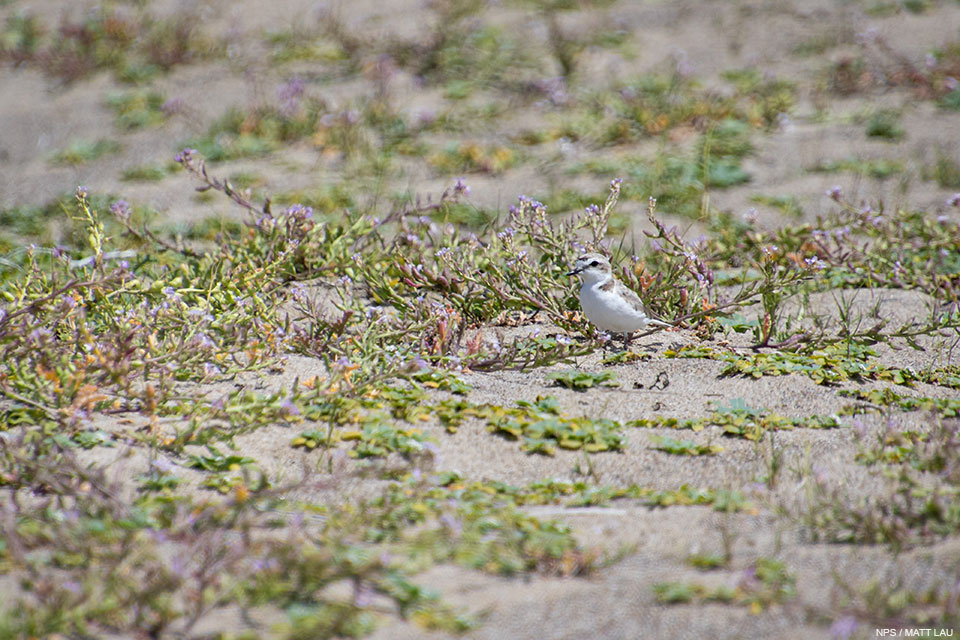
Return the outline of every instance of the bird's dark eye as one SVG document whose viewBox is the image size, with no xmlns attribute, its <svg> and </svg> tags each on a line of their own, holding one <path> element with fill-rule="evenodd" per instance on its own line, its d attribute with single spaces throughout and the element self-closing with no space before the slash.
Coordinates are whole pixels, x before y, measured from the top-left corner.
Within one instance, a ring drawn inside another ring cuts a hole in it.
<svg viewBox="0 0 960 640">
<path fill-rule="evenodd" d="M 590 263 L 591 268 L 592 267 L 594 267 L 599 266 L 599 262 L 596 260 L 595 260 Z"/>
</svg>

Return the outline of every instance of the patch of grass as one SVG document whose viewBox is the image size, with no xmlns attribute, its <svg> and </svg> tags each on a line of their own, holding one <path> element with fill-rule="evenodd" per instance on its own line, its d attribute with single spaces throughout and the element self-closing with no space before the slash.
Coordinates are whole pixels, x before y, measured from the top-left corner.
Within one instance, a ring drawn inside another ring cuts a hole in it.
<svg viewBox="0 0 960 640">
<path fill-rule="evenodd" d="M 874 579 L 862 584 L 855 584 L 838 575 L 833 578 L 844 600 L 841 622 L 846 628 L 867 627 L 874 625 L 886 625 L 902 624 L 919 627 L 927 626 L 945 629 L 955 628 L 960 620 L 953 604 L 955 598 L 950 589 L 939 586 L 918 590 L 901 577 Z"/>
<path fill-rule="evenodd" d="M 813 540 L 868 544 L 885 544 L 896 550 L 955 534 L 960 528 L 960 511 L 956 500 L 960 483 L 960 470 L 958 466 L 960 443 L 955 430 L 941 422 L 928 432 L 921 433 L 899 429 L 895 420 L 890 420 L 885 430 L 879 433 L 871 445 L 862 448 L 856 457 L 862 464 L 881 468 L 873 473 L 880 490 L 866 497 L 851 497 L 842 487 L 829 487 L 823 479 L 816 479 L 807 490 L 807 502 L 798 515 Z"/>
<path fill-rule="evenodd" d="M 902 5 L 905 10 L 910 13 L 919 14 L 923 13 L 931 7 L 932 3 L 928 0 L 903 0 Z"/>
<path fill-rule="evenodd" d="M 828 173 L 848 172 L 880 180 L 884 180 L 904 172 L 904 164 L 895 160 L 881 159 L 871 160 L 849 157 L 840 160 L 819 162 L 808 170 L 815 172 Z"/>
<path fill-rule="evenodd" d="M 335 39 L 325 37 L 318 30 L 300 26 L 296 26 L 287 30 L 278 30 L 269 32 L 264 35 L 264 39 L 270 49 L 270 56 L 272 61 L 277 64 L 281 64 L 298 61 L 335 62 L 347 60 L 350 56 Z"/>
<path fill-rule="evenodd" d="M 724 554 L 712 553 L 698 553 L 687 556 L 686 563 L 700 570 L 712 570 L 724 567 L 729 563 L 729 559 Z"/>
<path fill-rule="evenodd" d="M 645 428 L 659 428 L 690 429 L 694 431 L 700 431 L 710 426 L 723 428 L 723 434 L 755 441 L 761 440 L 768 431 L 787 430 L 798 428 L 827 429 L 840 427 L 840 422 L 836 416 L 814 416 L 790 418 L 766 411 L 750 407 L 740 399 L 732 399 L 728 407 L 719 407 L 709 416 L 702 418 L 683 419 L 671 418 L 645 418 L 629 421 L 626 426 Z M 716 453 L 711 445 L 696 445 L 682 441 L 675 447 L 681 451 L 686 444 L 691 444 L 695 450 L 699 449 L 708 454 Z"/>
<path fill-rule="evenodd" d="M 587 162 L 573 170 L 585 170 L 597 175 L 607 175 L 615 173 L 627 176 L 623 194 L 626 199 L 645 201 L 652 196 L 656 198 L 658 207 L 667 213 L 697 218 L 711 213 L 706 207 L 709 188 L 725 189 L 749 181 L 750 176 L 741 166 L 741 160 L 753 150 L 750 127 L 741 121 L 728 118 L 722 120 L 700 137 L 695 151 L 683 155 L 662 151 L 652 157 L 624 157 L 617 161 L 601 160 Z"/>
<path fill-rule="evenodd" d="M 496 221 L 498 215 L 497 211 L 481 207 L 478 207 L 468 203 L 458 203 L 443 208 L 431 216 L 437 223 L 451 223 L 476 228 L 481 228 L 487 226 Z"/>
<path fill-rule="evenodd" d="M 209 451 L 209 455 L 190 455 L 187 465 L 205 471 L 235 471 L 240 469 L 241 467 L 256 463 L 253 459 L 248 457 L 235 455 L 225 455 L 210 445 L 206 445 Z"/>
<path fill-rule="evenodd" d="M 780 116 L 790 113 L 796 101 L 796 87 L 791 81 L 763 74 L 756 68 L 731 70 L 724 73 L 724 78 L 736 87 L 743 120 L 754 127 L 770 127 L 778 123 Z"/>
<path fill-rule="evenodd" d="M 719 351 L 709 347 L 694 346 L 684 347 L 677 351 L 669 350 L 665 352 L 665 357 L 689 357 L 714 359 L 726 362 L 728 366 L 721 372 L 721 376 L 740 375 L 756 378 L 770 375 L 774 376 L 794 374 L 806 375 L 818 384 L 835 384 L 848 380 L 861 380 L 868 379 L 891 382 L 895 384 L 910 386 L 919 381 L 952 385 L 954 377 L 950 375 L 924 374 L 910 369 L 889 367 L 868 361 L 877 355 L 871 348 L 855 345 L 832 345 L 822 349 L 818 349 L 808 354 L 788 352 L 767 352 L 740 354 L 728 351 Z"/>
<path fill-rule="evenodd" d="M 427 163 L 440 173 L 446 175 L 475 172 L 499 174 L 514 166 L 519 160 L 517 153 L 505 146 L 499 145 L 483 145 L 472 142 L 449 143 L 442 152 L 436 153 L 427 158 Z"/>
<path fill-rule="evenodd" d="M 953 398 L 937 398 L 908 396 L 897 393 L 890 389 L 875 389 L 870 391 L 854 390 L 838 390 L 840 396 L 856 399 L 855 404 L 844 407 L 843 412 L 850 415 L 854 415 L 871 411 L 884 411 L 889 407 L 894 407 L 902 411 L 930 411 L 946 417 L 960 417 L 960 400 Z"/>
<path fill-rule="evenodd" d="M 760 194 L 755 194 L 749 197 L 751 202 L 776 209 L 787 215 L 796 218 L 803 218 L 804 212 L 796 196 L 790 195 L 769 196 Z"/>
<path fill-rule="evenodd" d="M 525 452 L 555 455 L 557 448 L 571 450 L 582 449 L 587 452 L 618 451 L 624 448 L 626 440 L 622 432 L 622 425 L 609 419 L 592 419 L 585 417 L 569 417 L 561 412 L 555 397 L 540 398 L 534 403 L 518 400 L 516 409 L 506 410 L 490 407 L 487 419 L 490 431 L 522 442 Z"/>
<path fill-rule="evenodd" d="M 108 154 L 115 153 L 122 149 L 122 145 L 117 141 L 106 139 L 100 139 L 95 141 L 83 139 L 75 139 L 65 148 L 53 154 L 50 159 L 51 163 L 58 165 L 79 165 L 88 163 L 98 159 Z"/>
<path fill-rule="evenodd" d="M 937 151 L 935 161 L 932 166 L 924 166 L 922 170 L 922 177 L 927 180 L 934 180 L 940 188 L 953 189 L 960 189 L 960 162 L 951 155 L 941 149 Z"/>
<path fill-rule="evenodd" d="M 900 113 L 894 110 L 880 109 L 871 114 L 867 120 L 866 131 L 867 137 L 871 137 L 880 138 L 889 141 L 898 141 L 904 136 L 905 132 L 900 123 Z"/>
<path fill-rule="evenodd" d="M 821 55 L 834 48 L 846 42 L 853 40 L 855 35 L 849 26 L 841 25 L 821 25 L 823 31 L 808 38 L 793 48 L 793 53 L 802 57 L 809 57 Z"/>
<path fill-rule="evenodd" d="M 54 240 L 62 246 L 71 245 L 77 242 L 83 243 L 82 226 L 78 227 L 69 215 L 75 204 L 74 194 L 64 194 L 41 205 L 13 207 L 0 211 L 0 225 L 5 231 L 16 235 L 11 240 L 21 247 L 25 241 L 51 244 Z M 92 205 L 102 209 L 109 209 L 113 198 L 103 195 L 91 196 Z M 143 210 L 137 210 L 134 215 L 139 219 Z M 52 249 L 39 249 L 41 253 Z"/>
<path fill-rule="evenodd" d="M 355 197 L 345 185 L 335 183 L 331 185 L 325 185 L 296 191 L 276 193 L 274 199 L 277 203 L 290 205 L 297 204 L 309 207 L 317 212 L 330 214 L 340 212 L 344 210 L 354 210 L 358 209 Z"/>
<path fill-rule="evenodd" d="M 481 3 L 469 1 L 434 5 L 435 21 L 432 32 L 413 42 L 397 42 L 392 45 L 390 53 L 400 66 L 408 68 L 437 86 L 444 87 L 447 98 L 455 100 L 466 98 L 476 90 L 492 86 L 508 89 L 539 66 L 537 58 L 530 53 L 530 48 L 499 26 L 487 23 L 474 24 L 470 19 L 483 10 Z"/>
<path fill-rule="evenodd" d="M 70 82 L 86 77 L 99 70 L 110 69 L 120 81 L 141 83 L 164 71 L 193 60 L 218 56 L 222 50 L 221 45 L 205 37 L 200 28 L 202 21 L 189 12 L 180 12 L 168 17 L 154 15 L 145 8 L 128 9 L 123 7 L 103 6 L 84 13 L 80 19 L 74 20 L 67 12 L 62 16 L 58 28 L 48 33 L 38 27 L 27 13 L 23 18 L 7 21 L 11 46 L 8 53 L 22 63 L 38 67 L 47 74 Z"/>
<path fill-rule="evenodd" d="M 577 391 L 585 391 L 596 386 L 601 386 L 614 387 L 618 386 L 615 373 L 609 371 L 605 371 L 597 373 L 575 370 L 548 373 L 548 380 L 553 381 L 556 386 L 560 386 Z"/>
<path fill-rule="evenodd" d="M 942 108 L 955 111 L 960 111 L 960 87 L 947 93 L 940 99 L 939 104 Z"/>
<path fill-rule="evenodd" d="M 105 99 L 107 106 L 113 111 L 115 124 L 118 128 L 130 130 L 155 126 L 162 124 L 167 119 L 167 115 L 162 108 L 166 100 L 163 94 L 153 90 L 141 89 L 130 90 L 130 91 L 109 93 Z"/>
<path fill-rule="evenodd" d="M 656 583 L 653 587 L 654 593 L 658 602 L 665 604 L 677 604 L 715 602 L 734 604 L 748 607 L 751 612 L 757 614 L 772 606 L 786 602 L 796 596 L 795 579 L 783 562 L 770 558 L 759 558 L 745 573 L 736 588 L 723 586 L 712 589 L 697 583 L 675 582 Z"/>
<path fill-rule="evenodd" d="M 673 490 L 656 490 L 635 485 L 624 487 L 609 485 L 600 486 L 586 482 L 552 479 L 538 481 L 524 487 L 517 487 L 500 482 L 466 483 L 457 472 L 445 472 L 436 475 L 437 483 L 443 486 L 461 487 L 465 485 L 509 498 L 518 505 L 537 505 L 556 504 L 568 507 L 605 506 L 616 500 L 639 500 L 650 507 L 691 506 L 713 506 L 715 510 L 727 512 L 749 511 L 753 508 L 739 492 L 696 488 L 685 485 Z"/>
<path fill-rule="evenodd" d="M 643 362 L 652 359 L 652 354 L 648 353 L 639 353 L 634 351 L 626 350 L 613 353 L 611 355 L 605 356 L 601 362 L 606 365 L 622 364 L 634 362 Z"/>
<path fill-rule="evenodd" d="M 32 59 L 37 55 L 45 34 L 45 29 L 36 15 L 32 12 L 20 10 L 8 14 L 4 28 L 0 35 L 0 58 L 5 58 L 17 63 Z"/>
<path fill-rule="evenodd" d="M 177 165 L 171 166 L 167 164 L 160 163 L 156 164 L 140 165 L 126 168 L 121 173 L 121 179 L 125 181 L 138 182 L 151 182 L 163 180 L 172 171 L 179 169 Z"/>
<path fill-rule="evenodd" d="M 707 444 L 698 444 L 692 441 L 686 440 L 678 440 L 665 436 L 651 435 L 650 439 L 653 444 L 655 449 L 661 451 L 674 455 L 686 455 L 690 456 L 713 455 L 723 451 L 723 447 L 717 445 Z"/>
<path fill-rule="evenodd" d="M 406 456 L 417 454 L 424 450 L 425 437 L 419 429 L 403 429 L 387 423 L 366 424 L 361 432 L 344 432 L 339 435 L 344 440 L 356 440 L 356 447 L 349 454 L 359 458 L 376 457 L 381 457 L 393 452 Z"/>
</svg>

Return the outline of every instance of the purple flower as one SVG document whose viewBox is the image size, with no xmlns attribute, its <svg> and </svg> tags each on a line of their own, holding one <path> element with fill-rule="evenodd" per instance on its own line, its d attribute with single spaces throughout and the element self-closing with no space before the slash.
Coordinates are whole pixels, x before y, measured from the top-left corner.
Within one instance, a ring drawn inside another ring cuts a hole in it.
<svg viewBox="0 0 960 640">
<path fill-rule="evenodd" d="M 739 585 L 743 590 L 748 591 L 755 589 L 760 584 L 756 572 L 756 566 L 750 566 L 744 570 L 741 574 Z"/>
<path fill-rule="evenodd" d="M 303 96 L 305 92 L 305 85 L 302 79 L 298 76 L 294 76 L 285 83 L 278 91 L 278 95 L 281 100 L 288 100 L 294 98 L 298 98 Z"/>
<path fill-rule="evenodd" d="M 674 52 L 673 56 L 675 63 L 675 71 L 678 76 L 683 77 L 687 77 L 693 74 L 694 70 L 693 65 L 689 62 L 687 54 L 684 50 L 680 49 Z"/>
<path fill-rule="evenodd" d="M 585 208 L 585 212 L 589 215 L 599 215 L 600 211 L 599 206 L 595 204 L 591 204 Z"/>
<path fill-rule="evenodd" d="M 300 219 L 310 219 L 313 215 L 313 209 L 310 207 L 306 207 L 301 204 L 293 204 L 285 211 L 288 217 Z"/>
<path fill-rule="evenodd" d="M 838 202 L 842 199 L 843 195 L 842 189 L 839 185 L 835 185 L 830 189 L 825 194 L 833 200 Z"/>
<path fill-rule="evenodd" d="M 959 192 L 952 195 L 946 202 L 948 206 L 960 207 L 960 192 Z"/>
<path fill-rule="evenodd" d="M 454 184 L 453 190 L 455 195 L 462 195 L 466 196 L 470 194 L 470 188 L 465 182 L 463 178 L 457 178 Z"/>
<path fill-rule="evenodd" d="M 867 426 L 863 422 L 860 416 L 855 416 L 852 421 L 852 426 L 856 435 L 858 439 L 863 439 L 867 434 Z"/>
<path fill-rule="evenodd" d="M 216 346 L 215 342 L 208 336 L 203 333 L 197 333 L 191 341 L 193 345 L 198 347 L 202 349 L 214 349 Z"/>
<path fill-rule="evenodd" d="M 251 567 L 257 572 L 264 572 L 271 571 L 277 567 L 279 562 L 274 558 L 268 558 L 264 559 L 256 559 L 251 563 Z"/>
<path fill-rule="evenodd" d="M 193 155 L 197 153 L 197 150 L 192 148 L 185 148 L 175 156 L 174 160 L 178 163 L 187 163 L 191 160 Z"/>
<path fill-rule="evenodd" d="M 278 90 L 278 97 L 282 104 L 280 108 L 282 114 L 288 117 L 293 116 L 299 107 L 301 99 L 305 90 L 305 86 L 303 80 L 297 76 L 292 78 Z"/>
<path fill-rule="evenodd" d="M 160 108 L 163 113 L 169 117 L 176 114 L 184 112 L 186 107 L 185 102 L 182 98 L 177 97 L 166 100 Z"/>
<path fill-rule="evenodd" d="M 281 405 L 280 410 L 280 414 L 285 417 L 292 417 L 301 415 L 299 408 L 289 399 L 285 399 Z"/>
<path fill-rule="evenodd" d="M 131 212 L 129 203 L 121 198 L 111 205 L 110 210 L 115 216 L 123 220 L 129 219 Z"/>
<path fill-rule="evenodd" d="M 816 255 L 812 257 L 804 259 L 805 264 L 810 268 L 816 270 L 820 270 L 826 267 L 824 262 L 820 260 Z"/>
<path fill-rule="evenodd" d="M 82 199 L 87 199 L 88 193 L 86 187 L 82 186 L 77 186 L 75 193 L 76 197 Z"/>
<path fill-rule="evenodd" d="M 830 635 L 841 640 L 849 640 L 860 626 L 855 616 L 845 616 L 834 621 L 829 630 Z"/>
</svg>

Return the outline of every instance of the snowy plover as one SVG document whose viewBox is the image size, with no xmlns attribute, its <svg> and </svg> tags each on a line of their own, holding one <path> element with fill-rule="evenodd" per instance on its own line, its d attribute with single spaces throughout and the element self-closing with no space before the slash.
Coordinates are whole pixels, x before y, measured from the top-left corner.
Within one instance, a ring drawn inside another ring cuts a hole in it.
<svg viewBox="0 0 960 640">
<path fill-rule="evenodd" d="M 625 342 L 629 342 L 630 336 L 634 331 L 643 330 L 649 326 L 668 327 L 673 325 L 652 318 L 637 294 L 614 277 L 609 259 L 597 253 L 585 253 L 577 259 L 575 268 L 566 275 L 579 275 L 582 281 L 579 300 L 586 317 L 601 330 L 623 333 Z"/>
</svg>

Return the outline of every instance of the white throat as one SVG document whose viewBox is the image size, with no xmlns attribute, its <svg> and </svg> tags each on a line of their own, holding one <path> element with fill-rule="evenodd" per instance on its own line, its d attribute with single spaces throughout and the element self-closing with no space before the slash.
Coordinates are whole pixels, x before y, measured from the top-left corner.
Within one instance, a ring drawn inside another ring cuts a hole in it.
<svg viewBox="0 0 960 640">
<path fill-rule="evenodd" d="M 592 269 L 588 269 L 581 272 L 582 284 L 582 288 L 591 288 L 605 284 L 613 278 L 611 273 Z"/>
</svg>

